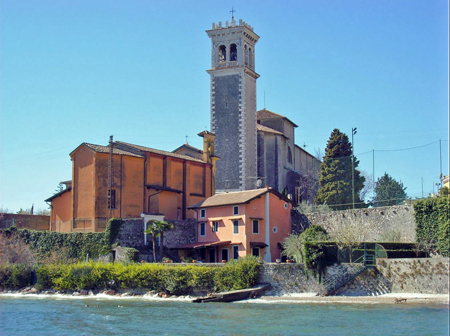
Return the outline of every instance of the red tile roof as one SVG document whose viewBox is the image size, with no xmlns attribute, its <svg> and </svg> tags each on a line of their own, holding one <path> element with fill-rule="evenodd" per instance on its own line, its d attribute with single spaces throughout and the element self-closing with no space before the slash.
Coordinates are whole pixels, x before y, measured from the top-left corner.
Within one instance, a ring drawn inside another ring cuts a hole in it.
<svg viewBox="0 0 450 336">
<path fill-rule="evenodd" d="M 294 125 L 294 127 L 299 127 L 296 124 L 286 117 L 282 115 L 275 113 L 266 109 L 262 109 L 264 110 L 257 111 L 257 120 L 264 119 L 281 118 L 286 120 L 290 122 L 290 123 Z"/>
<path fill-rule="evenodd" d="M 81 146 L 84 145 L 89 148 L 95 152 L 100 153 L 109 153 L 111 147 L 107 146 L 97 145 L 84 142 L 79 146 L 78 145 L 77 149 Z M 115 148 L 113 146 L 113 154 L 118 155 L 124 155 L 144 158 L 144 155 L 137 154 L 126 150 Z M 70 153 L 71 154 L 76 151 L 76 149 Z"/>
<path fill-rule="evenodd" d="M 186 155 L 178 154 L 161 150 L 159 150 L 143 146 L 131 144 L 126 142 L 116 141 L 115 144 L 117 144 L 121 146 L 120 148 L 129 148 L 132 150 L 137 150 L 138 152 L 142 152 L 142 156 L 144 152 L 148 152 L 166 156 L 173 157 L 185 160 L 197 162 L 201 163 L 205 163 L 203 160 L 197 159 Z"/>
<path fill-rule="evenodd" d="M 217 194 L 208 198 L 207 199 L 187 208 L 190 209 L 203 208 L 208 207 L 223 206 L 241 204 L 247 203 L 251 201 L 256 198 L 260 197 L 268 192 L 271 192 L 275 194 L 279 197 L 283 199 L 287 202 L 292 202 L 272 188 L 268 187 L 263 188 L 243 191 L 231 192 Z"/>
<path fill-rule="evenodd" d="M 257 124 L 257 131 L 263 131 L 261 132 L 271 133 L 284 136 L 285 138 L 285 135 L 283 133 L 269 127 L 259 124 Z"/>
</svg>

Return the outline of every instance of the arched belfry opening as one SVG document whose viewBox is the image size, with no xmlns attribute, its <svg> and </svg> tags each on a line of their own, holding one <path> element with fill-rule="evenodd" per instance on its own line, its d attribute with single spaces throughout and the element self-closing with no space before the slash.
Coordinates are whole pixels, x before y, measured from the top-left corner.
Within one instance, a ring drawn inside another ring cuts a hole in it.
<svg viewBox="0 0 450 336">
<path fill-rule="evenodd" d="M 230 45 L 230 61 L 237 61 L 237 48 L 236 43 L 235 45 L 234 43 Z"/>
<path fill-rule="evenodd" d="M 244 57 L 245 65 L 248 65 L 249 63 L 249 54 L 247 45 L 245 45 L 244 48 Z"/>
<path fill-rule="evenodd" d="M 219 46 L 218 54 L 219 58 L 218 61 L 221 62 L 226 62 L 226 49 L 225 45 L 220 45 L 222 46 Z"/>
<path fill-rule="evenodd" d="M 250 68 L 253 68 L 254 64 L 254 62 L 252 50 L 253 49 L 249 48 L 249 63 L 248 63 Z"/>
</svg>

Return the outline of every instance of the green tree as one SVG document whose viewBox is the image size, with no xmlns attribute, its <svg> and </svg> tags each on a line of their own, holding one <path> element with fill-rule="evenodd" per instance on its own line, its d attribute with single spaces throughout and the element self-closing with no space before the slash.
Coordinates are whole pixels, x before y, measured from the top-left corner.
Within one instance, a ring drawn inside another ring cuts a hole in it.
<svg viewBox="0 0 450 336">
<path fill-rule="evenodd" d="M 347 135 L 339 131 L 339 129 L 334 129 L 331 134 L 325 150 L 325 155 L 320 167 L 319 189 L 315 200 L 317 204 L 327 204 L 336 210 L 340 210 L 352 208 L 353 199 L 352 186 L 352 145 L 349 141 Z M 354 168 L 354 200 L 357 207 L 361 207 L 362 202 L 359 195 L 364 185 L 365 179 L 357 169 L 359 162 L 355 157 L 353 166 Z"/>
<path fill-rule="evenodd" d="M 385 206 L 390 206 L 398 204 L 407 199 L 407 195 L 405 191 L 407 187 L 403 187 L 402 183 L 397 181 L 388 174 L 386 172 L 383 176 L 378 179 L 375 185 L 375 196 L 372 202 L 374 207 Z"/>
<path fill-rule="evenodd" d="M 300 234 L 292 234 L 285 238 L 282 244 L 284 249 L 283 254 L 288 257 L 292 258 L 299 263 L 303 263 L 305 258 L 305 242 L 322 241 L 328 240 L 328 235 L 325 229 L 318 225 L 311 225 L 310 227 Z"/>
<path fill-rule="evenodd" d="M 148 227 L 144 232 L 151 235 L 152 236 L 153 256 L 155 262 L 157 260 L 156 255 L 156 240 L 159 236 L 160 238 L 160 258 L 162 259 L 163 255 L 163 251 L 164 245 L 163 241 L 164 237 L 163 235 L 164 231 L 167 231 L 173 229 L 173 224 L 169 223 L 168 222 L 163 220 L 164 221 L 152 221 Z"/>
</svg>

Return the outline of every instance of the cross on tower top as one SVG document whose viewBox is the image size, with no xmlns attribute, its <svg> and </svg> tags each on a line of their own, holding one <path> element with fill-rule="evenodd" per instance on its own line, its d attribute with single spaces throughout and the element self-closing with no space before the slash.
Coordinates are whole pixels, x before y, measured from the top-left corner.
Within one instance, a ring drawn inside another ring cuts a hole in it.
<svg viewBox="0 0 450 336">
<path fill-rule="evenodd" d="M 233 6 L 231 11 L 230 11 L 232 14 L 232 20 L 234 20 L 234 12 L 236 12 L 236 10 L 234 10 Z"/>
</svg>

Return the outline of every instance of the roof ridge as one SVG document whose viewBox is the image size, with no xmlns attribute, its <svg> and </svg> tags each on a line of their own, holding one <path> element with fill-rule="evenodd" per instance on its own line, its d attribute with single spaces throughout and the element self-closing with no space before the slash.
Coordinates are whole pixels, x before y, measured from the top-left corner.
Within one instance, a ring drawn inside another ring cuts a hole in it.
<svg viewBox="0 0 450 336">
<path fill-rule="evenodd" d="M 179 154 L 167 151 L 149 147 L 140 145 L 133 144 L 121 141 L 116 141 L 116 143 L 120 144 L 134 148 L 143 152 L 146 151 L 152 152 L 158 154 L 165 155 L 186 160 L 198 162 L 205 163 L 205 161 L 196 158 L 181 154 Z"/>
</svg>

